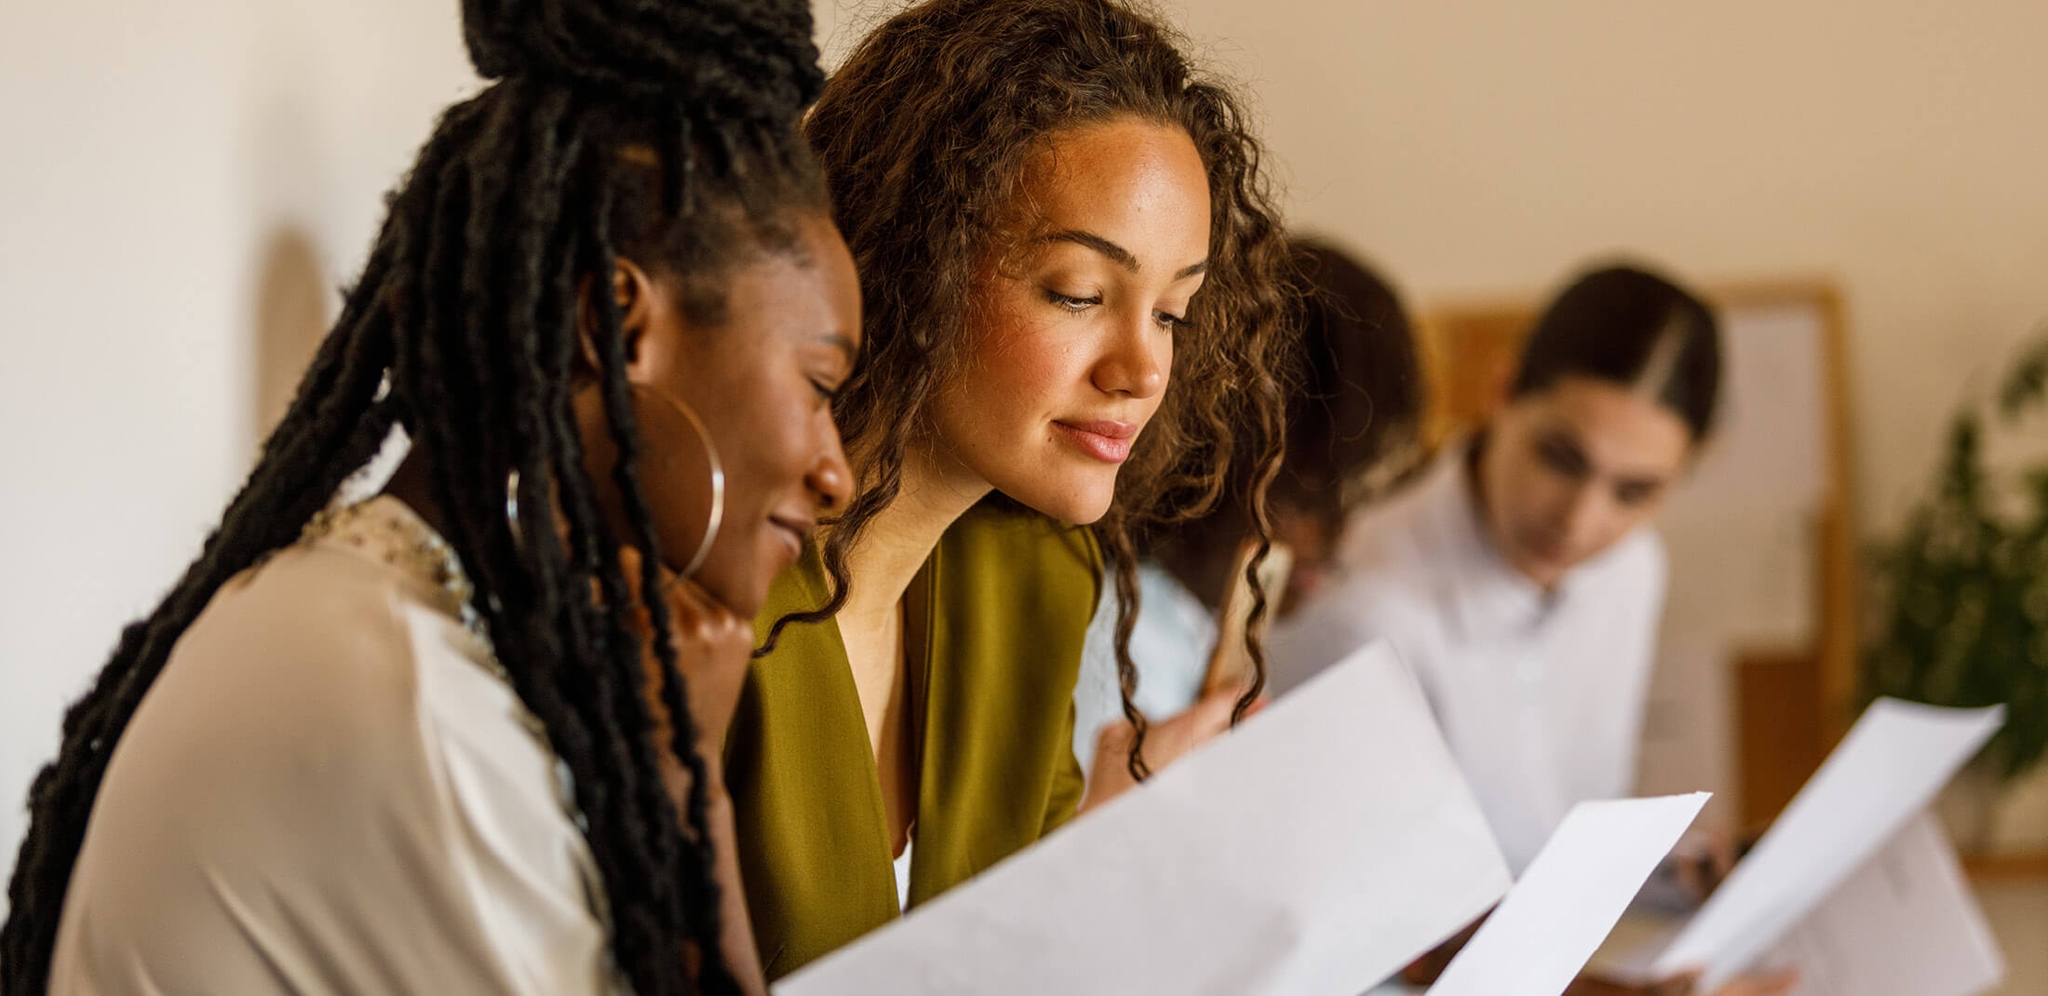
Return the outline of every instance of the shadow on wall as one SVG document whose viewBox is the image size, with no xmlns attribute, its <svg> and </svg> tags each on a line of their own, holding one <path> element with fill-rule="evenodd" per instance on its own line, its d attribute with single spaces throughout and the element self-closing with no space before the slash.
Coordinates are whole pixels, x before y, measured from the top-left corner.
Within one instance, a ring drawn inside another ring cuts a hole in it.
<svg viewBox="0 0 2048 996">
<path fill-rule="evenodd" d="M 326 286 L 318 251 L 308 233 L 287 224 L 273 231 L 264 244 L 256 310 L 256 382 L 255 441 L 259 448 L 286 411 L 303 376 L 328 329 L 334 291 Z"/>
</svg>

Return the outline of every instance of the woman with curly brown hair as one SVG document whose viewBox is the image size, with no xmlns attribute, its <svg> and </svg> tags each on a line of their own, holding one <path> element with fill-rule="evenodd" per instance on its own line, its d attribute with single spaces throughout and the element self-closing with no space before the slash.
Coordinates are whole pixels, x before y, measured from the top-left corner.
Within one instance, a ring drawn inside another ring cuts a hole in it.
<svg viewBox="0 0 2048 996">
<path fill-rule="evenodd" d="M 760 651 L 727 744 L 727 773 L 738 821 L 748 899 L 768 975 L 781 976 L 981 871 L 1222 729 L 1256 699 L 1258 680 L 1150 727 L 1133 706 L 1128 634 L 1137 596 L 1133 535 L 1151 524 L 1205 510 L 1246 463 L 1257 534 L 1264 538 L 1263 491 L 1279 461 L 1280 390 L 1273 371 L 1289 336 L 1289 253 L 1239 99 L 1188 64 L 1174 35 L 1152 17 L 1111 0 L 930 0 L 891 18 L 861 44 L 829 84 L 806 125 L 863 280 L 868 356 L 834 403 L 859 482 L 857 498 L 771 593 Z M 1087 780 L 1071 750 L 1072 696 L 1083 641 L 1102 583 L 1106 552 L 1120 598 L 1119 660 L 1128 723 L 1112 729 Z"/>
</svg>

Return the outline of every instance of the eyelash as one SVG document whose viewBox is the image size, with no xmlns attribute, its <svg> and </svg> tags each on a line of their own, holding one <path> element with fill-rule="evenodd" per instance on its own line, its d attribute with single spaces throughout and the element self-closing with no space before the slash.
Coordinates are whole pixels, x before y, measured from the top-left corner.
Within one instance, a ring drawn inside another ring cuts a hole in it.
<svg viewBox="0 0 2048 996">
<path fill-rule="evenodd" d="M 1051 290 L 1046 290 L 1046 295 L 1049 302 L 1068 311 L 1077 313 L 1102 303 L 1101 296 L 1097 296 L 1085 298 L 1076 297 Z"/>
<path fill-rule="evenodd" d="M 1078 313 L 1103 303 L 1100 296 L 1084 298 L 1076 297 L 1048 289 L 1045 293 L 1049 302 L 1070 312 Z M 1184 317 L 1162 312 L 1155 312 L 1155 319 L 1160 326 L 1170 332 L 1178 332 L 1191 328 L 1191 322 Z"/>
</svg>

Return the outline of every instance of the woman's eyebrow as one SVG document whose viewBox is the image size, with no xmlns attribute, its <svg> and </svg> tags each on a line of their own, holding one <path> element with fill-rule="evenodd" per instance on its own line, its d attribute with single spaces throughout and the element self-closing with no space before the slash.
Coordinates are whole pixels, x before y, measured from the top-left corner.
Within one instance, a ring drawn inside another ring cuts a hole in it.
<svg viewBox="0 0 2048 996">
<path fill-rule="evenodd" d="M 1063 230 L 1041 236 L 1037 242 L 1067 242 L 1083 246 L 1098 252 L 1131 273 L 1139 273 L 1142 267 L 1133 253 L 1109 239 L 1085 230 Z M 1176 282 L 1205 272 L 1209 266 L 1206 259 L 1183 268 L 1174 275 Z"/>
</svg>

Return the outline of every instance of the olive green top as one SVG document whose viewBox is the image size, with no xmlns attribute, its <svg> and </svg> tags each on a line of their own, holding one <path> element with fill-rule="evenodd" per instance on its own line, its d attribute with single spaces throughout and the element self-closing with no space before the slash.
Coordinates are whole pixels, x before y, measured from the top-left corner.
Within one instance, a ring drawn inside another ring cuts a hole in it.
<svg viewBox="0 0 2048 996">
<path fill-rule="evenodd" d="M 1102 554 L 1088 530 L 1062 526 L 996 498 L 982 503 L 950 527 L 906 593 L 904 637 L 909 718 L 919 763 L 908 903 L 922 903 L 1032 843 L 1075 815 L 1084 777 L 1072 752 L 1073 696 L 1084 636 L 1096 606 L 1102 574 Z M 789 625 L 772 653 L 753 662 L 727 742 L 726 767 L 751 918 L 768 978 L 779 978 L 900 915 L 885 808 L 865 721 L 838 626 L 829 623 Z M 758 624 L 761 637 L 783 615 L 824 605 L 828 585 L 815 548 L 775 584 Z"/>
</svg>

